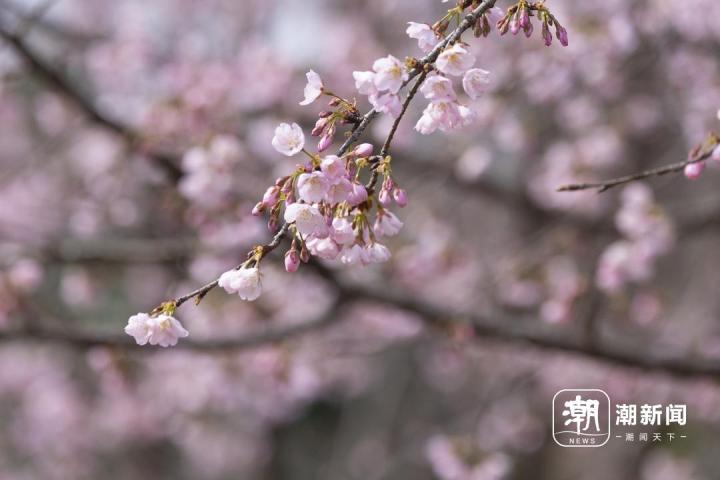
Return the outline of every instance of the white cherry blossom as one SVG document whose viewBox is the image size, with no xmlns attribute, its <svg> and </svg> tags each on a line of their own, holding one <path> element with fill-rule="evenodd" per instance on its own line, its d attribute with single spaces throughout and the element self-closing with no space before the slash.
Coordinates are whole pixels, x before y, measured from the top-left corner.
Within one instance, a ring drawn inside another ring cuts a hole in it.
<svg viewBox="0 0 720 480">
<path fill-rule="evenodd" d="M 281 123 L 275 130 L 275 133 L 272 142 L 273 147 L 279 152 L 287 156 L 292 156 L 297 154 L 303 149 L 305 140 L 303 132 L 300 126 L 296 123 L 289 124 L 285 123 Z"/>
<path fill-rule="evenodd" d="M 218 281 L 218 285 L 228 293 L 233 294 L 237 294 L 242 300 L 252 301 L 256 300 L 262 293 L 262 286 L 261 277 L 258 267 L 246 268 L 234 269 L 226 272 L 221 275 Z"/>
<path fill-rule="evenodd" d="M 324 85 L 323 84 L 322 80 L 318 74 L 311 69 L 306 75 L 308 83 L 306 85 L 304 91 L 304 100 L 299 103 L 301 105 L 308 105 L 313 102 L 322 95 Z"/>
<path fill-rule="evenodd" d="M 463 45 L 456 43 L 456 44 L 442 52 L 439 56 L 436 62 L 436 67 L 443 73 L 454 76 L 458 76 L 463 75 L 466 71 L 472 67 L 475 62 L 475 56 L 470 53 Z"/>
</svg>

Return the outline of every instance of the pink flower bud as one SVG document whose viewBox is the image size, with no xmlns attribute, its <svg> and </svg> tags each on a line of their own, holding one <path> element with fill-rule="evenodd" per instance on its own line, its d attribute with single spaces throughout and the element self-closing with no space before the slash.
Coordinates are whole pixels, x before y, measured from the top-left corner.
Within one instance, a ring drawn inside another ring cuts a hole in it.
<svg viewBox="0 0 720 480">
<path fill-rule="evenodd" d="M 559 25 L 557 25 L 556 32 L 557 37 L 560 42 L 563 46 L 568 46 L 568 34 L 565 28 Z"/>
<path fill-rule="evenodd" d="M 262 202 L 258 202 L 254 207 L 252 211 L 252 216 L 257 216 L 261 215 L 265 208 L 265 206 Z"/>
<path fill-rule="evenodd" d="M 520 30 L 520 26 L 517 12 L 512 18 L 510 21 L 510 30 L 513 35 L 516 35 Z"/>
<path fill-rule="evenodd" d="M 373 145 L 369 143 L 363 143 L 356 146 L 353 151 L 353 155 L 360 157 L 367 157 L 373 154 Z"/>
<path fill-rule="evenodd" d="M 693 180 L 699 178 L 705 167 L 705 162 L 697 162 L 686 165 L 684 170 L 684 174 L 688 179 Z"/>
<path fill-rule="evenodd" d="M 532 23 L 528 23 L 526 27 L 524 27 L 524 31 L 527 38 L 530 38 L 533 32 L 534 28 Z"/>
<path fill-rule="evenodd" d="M 273 187 L 268 188 L 265 193 L 263 197 L 262 202 L 266 207 L 273 207 L 276 205 L 279 198 L 280 188 L 276 186 L 271 186 Z"/>
<path fill-rule="evenodd" d="M 318 152 L 322 152 L 326 150 L 332 143 L 332 137 L 330 136 L 326 133 L 326 134 L 322 136 L 318 143 L 317 148 Z"/>
<path fill-rule="evenodd" d="M 296 249 L 293 248 L 287 252 L 286 252 L 284 260 L 285 268 L 287 272 L 292 273 L 296 272 L 298 270 L 300 263 L 300 258 L 298 253 Z"/>
<path fill-rule="evenodd" d="M 713 150 L 712 155 L 712 159 L 716 161 L 716 162 L 720 162 L 720 145 L 719 145 Z"/>
<path fill-rule="evenodd" d="M 530 24 L 530 22 L 529 13 L 527 8 L 523 8 L 518 12 L 519 16 L 519 20 L 518 21 L 520 28 L 527 29 Z"/>
<path fill-rule="evenodd" d="M 395 188 L 393 191 L 393 197 L 398 206 L 402 208 L 406 206 L 407 204 L 407 195 L 404 189 L 400 188 Z"/>
<path fill-rule="evenodd" d="M 547 23 L 544 23 L 542 29 L 542 36 L 545 42 L 545 45 L 549 47 L 552 43 L 553 39 L 552 35 L 550 31 Z"/>
<path fill-rule="evenodd" d="M 368 200 L 368 194 L 366 189 L 361 183 L 353 182 L 352 189 L 346 200 L 350 206 L 356 206 Z"/>
<path fill-rule="evenodd" d="M 392 199 L 390 191 L 386 189 L 381 189 L 381 190 L 378 195 L 378 200 L 383 207 L 388 207 L 391 205 Z"/>
<path fill-rule="evenodd" d="M 331 111 L 323 111 L 318 114 L 318 116 L 321 118 L 325 118 L 331 116 L 333 112 Z"/>
<path fill-rule="evenodd" d="M 318 119 L 311 133 L 312 136 L 320 136 L 324 130 L 328 123 L 328 118 L 323 117 Z"/>
</svg>

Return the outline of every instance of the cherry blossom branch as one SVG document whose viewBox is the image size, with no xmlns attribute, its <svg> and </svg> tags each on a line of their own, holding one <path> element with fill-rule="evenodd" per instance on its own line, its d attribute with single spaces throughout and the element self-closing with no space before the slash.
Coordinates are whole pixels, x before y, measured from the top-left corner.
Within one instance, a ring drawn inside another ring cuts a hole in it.
<svg viewBox="0 0 720 480">
<path fill-rule="evenodd" d="M 0 28 L 0 35 L 15 51 L 25 62 L 37 78 L 41 80 L 72 103 L 80 110 L 84 112 L 91 121 L 113 132 L 122 138 L 132 147 L 144 153 L 164 170 L 173 181 L 177 181 L 182 175 L 182 171 L 178 165 L 179 161 L 175 156 L 157 151 L 149 151 L 143 147 L 144 141 L 142 135 L 123 123 L 100 111 L 86 95 L 68 78 L 59 71 L 50 65 L 25 42 L 22 36 L 9 31 L 4 28 Z"/>
<path fill-rule="evenodd" d="M 620 367 L 671 375 L 680 378 L 711 377 L 720 379 L 720 363 L 701 360 L 693 360 L 685 357 L 642 353 L 639 348 L 611 349 L 598 343 L 592 346 L 567 336 L 511 327 L 514 323 L 507 319 L 494 319 L 467 312 L 454 311 L 413 298 L 388 288 L 376 288 L 344 282 L 338 279 L 334 273 L 321 267 L 319 273 L 330 280 L 338 289 L 336 299 L 326 313 L 316 319 L 295 325 L 270 329 L 266 331 L 237 338 L 227 338 L 208 340 L 196 340 L 186 339 L 175 347 L 201 352 L 235 351 L 279 342 L 332 325 L 341 318 L 341 309 L 351 301 L 366 301 L 382 303 L 416 314 L 426 323 L 443 329 L 450 325 L 467 325 L 471 327 L 477 340 L 503 343 L 515 348 L 525 348 L 529 346 L 548 353 L 565 353 Z M 85 333 L 67 329 L 57 330 L 35 328 L 0 332 L 0 341 L 34 341 L 66 344 L 78 348 L 106 347 L 147 351 L 159 351 L 154 349 L 141 348 L 126 336 Z"/>
<path fill-rule="evenodd" d="M 714 151 L 720 141 L 717 136 L 711 134 L 707 141 L 702 145 L 695 148 L 689 155 L 687 160 L 655 168 L 629 175 L 599 182 L 571 184 L 560 186 L 557 190 L 558 192 L 577 191 L 592 189 L 597 189 L 598 193 L 602 193 L 614 187 L 636 181 L 655 176 L 659 176 L 684 171 L 689 165 L 700 164 L 712 156 Z"/>
<path fill-rule="evenodd" d="M 305 322 L 286 326 L 268 328 L 263 331 L 235 337 L 201 340 L 186 339 L 175 347 L 193 351 L 211 353 L 226 351 L 237 351 L 281 342 L 304 334 L 324 328 L 336 322 L 341 318 L 342 310 L 350 299 L 349 297 L 339 298 L 338 296 L 323 314 L 316 318 Z M 126 335 L 119 335 L 83 332 L 66 328 L 61 329 L 52 329 L 32 326 L 19 329 L 0 331 L 0 342 L 20 341 L 45 342 L 64 344 L 83 349 L 98 347 L 116 348 L 149 352 L 160 350 L 143 348 Z"/>
<path fill-rule="evenodd" d="M 400 113 L 393 123 L 387 138 L 381 149 L 380 155 L 383 157 L 387 155 L 399 125 L 405 114 L 409 105 L 412 101 L 421 86 L 428 75 L 428 71 L 423 71 L 418 79 L 409 92 L 403 103 Z"/>
</svg>

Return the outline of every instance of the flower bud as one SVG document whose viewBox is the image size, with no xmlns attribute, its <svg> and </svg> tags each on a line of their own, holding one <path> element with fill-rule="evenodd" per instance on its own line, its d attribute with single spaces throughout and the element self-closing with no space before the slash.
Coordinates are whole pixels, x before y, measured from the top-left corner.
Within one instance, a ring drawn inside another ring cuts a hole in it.
<svg viewBox="0 0 720 480">
<path fill-rule="evenodd" d="M 518 17 L 518 13 L 515 13 L 510 21 L 510 30 L 513 35 L 516 35 L 520 30 L 520 26 Z"/>
<path fill-rule="evenodd" d="M 258 202 L 254 207 L 252 211 L 252 216 L 257 216 L 261 215 L 265 208 L 265 206 L 262 202 Z"/>
<path fill-rule="evenodd" d="M 684 174 L 688 179 L 693 180 L 699 178 L 703 171 L 705 167 L 705 162 L 695 162 L 697 163 L 692 163 L 685 166 L 684 170 Z"/>
<path fill-rule="evenodd" d="M 276 205 L 279 198 L 280 188 L 277 186 L 272 186 L 267 189 L 263 197 L 262 202 L 265 206 L 269 207 L 273 207 Z"/>
<path fill-rule="evenodd" d="M 568 45 L 568 34 L 565 28 L 561 26 L 558 24 L 556 27 L 556 34 L 558 39 L 562 45 L 567 47 Z"/>
<path fill-rule="evenodd" d="M 545 42 L 545 45 L 549 47 L 552 44 L 553 38 L 548 26 L 547 22 L 543 22 L 542 32 L 542 36 Z"/>
<path fill-rule="evenodd" d="M 323 111 L 318 114 L 318 116 L 321 118 L 325 118 L 331 116 L 333 112 L 331 111 Z"/>
<path fill-rule="evenodd" d="M 350 193 L 347 198 L 348 204 L 352 206 L 356 206 L 368 200 L 368 194 L 366 189 L 361 183 L 354 182 Z"/>
<path fill-rule="evenodd" d="M 316 122 L 316 123 L 311 133 L 312 136 L 320 136 L 324 130 L 327 125 L 328 122 L 328 118 L 319 118 Z"/>
<path fill-rule="evenodd" d="M 332 137 L 325 133 L 318 142 L 317 149 L 319 153 L 325 151 L 332 143 Z"/>
<path fill-rule="evenodd" d="M 378 195 L 378 200 L 383 207 L 388 207 L 391 205 L 392 199 L 391 194 L 389 190 L 382 188 Z"/>
<path fill-rule="evenodd" d="M 520 28 L 525 29 L 527 29 L 530 24 L 529 12 L 527 8 L 523 8 L 518 12 L 519 18 L 518 23 Z"/>
<path fill-rule="evenodd" d="M 363 143 L 358 145 L 357 145 L 353 151 L 353 155 L 360 157 L 367 157 L 373 154 L 373 145 L 369 143 Z"/>
<path fill-rule="evenodd" d="M 525 34 L 527 38 L 530 38 L 533 32 L 534 28 L 532 23 L 528 23 L 526 27 L 524 29 Z"/>
<path fill-rule="evenodd" d="M 300 263 L 300 258 L 298 253 L 296 249 L 292 248 L 286 252 L 284 260 L 285 268 L 287 272 L 292 273 L 296 272 L 298 270 Z"/>
<path fill-rule="evenodd" d="M 405 190 L 401 188 L 395 188 L 393 191 L 393 198 L 399 207 L 405 207 L 407 204 L 407 195 Z"/>
</svg>

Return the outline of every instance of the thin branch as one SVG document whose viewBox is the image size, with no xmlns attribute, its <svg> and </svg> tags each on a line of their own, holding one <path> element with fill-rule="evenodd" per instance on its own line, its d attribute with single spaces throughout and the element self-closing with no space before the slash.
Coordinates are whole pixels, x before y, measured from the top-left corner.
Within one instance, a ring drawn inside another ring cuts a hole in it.
<svg viewBox="0 0 720 480">
<path fill-rule="evenodd" d="M 342 291 L 352 291 L 358 298 L 385 303 L 415 313 L 429 323 L 441 326 L 456 323 L 463 323 L 471 325 L 475 334 L 478 339 L 504 342 L 516 346 L 532 346 L 548 352 L 573 354 L 617 366 L 667 374 L 679 377 L 711 377 L 720 378 L 720 362 L 715 361 L 695 360 L 678 356 L 663 356 L 642 352 L 640 348 L 626 349 L 613 349 L 598 344 L 590 345 L 572 338 L 540 332 L 535 332 L 513 328 L 513 322 L 508 319 L 495 320 L 466 312 L 453 312 L 395 292 L 387 288 L 379 289 L 355 286 L 342 287 Z"/>
<path fill-rule="evenodd" d="M 683 171 L 686 166 L 707 160 L 712 154 L 714 147 L 718 144 L 714 144 L 712 148 L 706 149 L 693 155 L 687 160 L 651 169 L 641 172 L 595 183 L 588 183 L 570 184 L 562 186 L 557 189 L 558 192 L 577 191 L 591 189 L 597 189 L 599 194 L 617 186 L 655 176 L 660 176 L 671 173 L 675 173 Z"/>
<path fill-rule="evenodd" d="M 50 65 L 26 43 L 20 35 L 0 28 L 0 35 L 27 64 L 36 76 L 67 99 L 87 115 L 90 120 L 122 137 L 129 145 L 145 153 L 167 173 L 173 181 L 177 181 L 182 175 L 182 171 L 178 165 L 178 160 L 175 156 L 156 151 L 148 152 L 142 148 L 144 142 L 142 136 L 130 127 L 100 111 L 86 95 L 69 79 L 63 74 Z"/>
<path fill-rule="evenodd" d="M 402 119 L 406 112 L 409 105 L 417 93 L 420 87 L 428 75 L 428 71 L 423 71 L 418 79 L 409 92 L 404 102 L 400 113 L 393 123 L 393 124 L 386 140 L 381 150 L 380 155 L 384 157 L 387 155 L 391 144 L 398 127 Z"/>
<path fill-rule="evenodd" d="M 337 297 L 323 315 L 312 320 L 288 326 L 269 328 L 263 331 L 242 336 L 204 340 L 184 339 L 172 349 L 177 349 L 206 352 L 236 351 L 263 346 L 284 341 L 297 336 L 327 327 L 342 318 L 342 310 L 349 299 Z M 115 348 L 140 352 L 156 352 L 163 349 L 159 347 L 137 345 L 133 339 L 126 335 L 120 335 L 84 332 L 70 329 L 43 328 L 39 327 L 0 331 L 0 342 L 23 341 L 63 344 L 82 349 L 97 347 Z"/>
<path fill-rule="evenodd" d="M 640 348 L 624 349 L 613 349 L 597 344 L 589 345 L 585 342 L 566 336 L 515 327 L 510 319 L 494 319 L 467 312 L 454 311 L 419 300 L 395 291 L 391 288 L 377 288 L 347 283 L 337 278 L 335 273 L 319 266 L 317 272 L 329 280 L 338 288 L 336 300 L 326 313 L 317 319 L 300 324 L 272 329 L 259 333 L 240 337 L 211 340 L 183 339 L 175 348 L 207 352 L 240 350 L 277 342 L 330 325 L 341 318 L 343 306 L 349 301 L 365 301 L 382 303 L 414 313 L 429 325 L 434 325 L 443 328 L 454 323 L 471 325 L 478 340 L 504 343 L 517 348 L 532 347 L 550 353 L 565 353 L 583 357 L 613 366 L 666 374 L 681 378 L 707 377 L 720 378 L 720 362 L 676 356 L 663 356 L 643 352 Z M 38 328 L 0 332 L 0 341 L 33 341 L 66 344 L 79 348 L 88 348 L 100 346 L 145 351 L 157 351 L 158 349 L 137 346 L 129 336 L 92 334 L 65 329 L 61 330 L 47 330 Z"/>
</svg>

